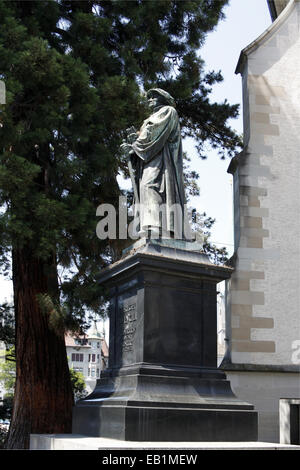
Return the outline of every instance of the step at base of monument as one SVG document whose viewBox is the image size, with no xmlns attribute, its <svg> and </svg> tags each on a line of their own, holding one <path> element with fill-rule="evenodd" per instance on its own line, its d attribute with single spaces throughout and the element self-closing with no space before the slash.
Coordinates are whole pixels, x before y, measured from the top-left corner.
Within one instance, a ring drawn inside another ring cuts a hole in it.
<svg viewBox="0 0 300 470">
<path fill-rule="evenodd" d="M 87 450 L 104 451 L 108 450 L 112 451 L 129 450 L 135 451 L 144 450 L 173 450 L 173 452 L 179 449 L 182 450 L 224 450 L 300 450 L 300 446 L 265 442 L 189 442 L 185 441 L 177 442 L 140 442 L 119 440 L 115 439 L 88 437 L 83 435 L 69 434 L 31 434 L 30 439 L 30 450 Z"/>
<path fill-rule="evenodd" d="M 214 408 L 213 405 L 204 409 L 195 408 L 126 406 L 103 405 L 99 406 L 85 404 L 84 406 L 77 406 L 73 418 L 73 433 L 94 437 L 101 437 L 117 439 L 128 441 L 183 441 L 183 437 L 187 441 L 211 442 L 230 441 L 257 441 L 257 411 L 246 409 L 224 409 Z"/>
</svg>

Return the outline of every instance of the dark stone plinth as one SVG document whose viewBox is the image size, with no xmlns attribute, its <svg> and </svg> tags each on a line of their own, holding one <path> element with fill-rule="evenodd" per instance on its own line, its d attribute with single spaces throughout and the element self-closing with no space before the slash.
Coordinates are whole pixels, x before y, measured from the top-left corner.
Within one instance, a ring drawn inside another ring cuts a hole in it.
<svg viewBox="0 0 300 470">
<path fill-rule="evenodd" d="M 252 405 L 239 401 L 234 395 L 224 372 L 217 369 L 217 343 L 216 284 L 231 276 L 231 269 L 212 265 L 203 254 L 176 247 L 176 241 L 173 247 L 148 242 L 139 246 L 137 251 L 131 250 L 126 257 L 103 271 L 99 281 L 108 287 L 110 299 L 110 349 L 108 370 L 103 371 L 92 394 L 76 404 L 73 416 L 73 433 L 138 441 L 257 441 L 257 415 Z"/>
</svg>

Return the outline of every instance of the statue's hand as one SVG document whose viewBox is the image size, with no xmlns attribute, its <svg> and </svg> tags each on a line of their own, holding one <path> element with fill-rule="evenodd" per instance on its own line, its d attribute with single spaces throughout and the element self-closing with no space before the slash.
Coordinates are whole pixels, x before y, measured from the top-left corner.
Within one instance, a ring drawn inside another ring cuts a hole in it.
<svg viewBox="0 0 300 470">
<path fill-rule="evenodd" d="M 134 126 L 130 126 L 132 127 L 127 128 L 126 131 L 127 136 L 133 133 L 136 133 L 137 131 L 135 127 Z"/>
<path fill-rule="evenodd" d="M 127 141 L 131 144 L 137 140 L 138 136 L 138 134 L 136 133 L 131 133 L 133 134 L 129 134 L 127 137 Z"/>
<path fill-rule="evenodd" d="M 126 142 L 123 142 L 120 146 L 122 152 L 125 157 L 126 158 L 128 159 L 129 158 L 131 153 L 133 152 L 132 145 Z"/>
<path fill-rule="evenodd" d="M 137 140 L 138 136 L 139 135 L 134 126 L 129 127 L 131 128 L 126 129 L 127 138 L 127 142 L 131 144 Z"/>
</svg>

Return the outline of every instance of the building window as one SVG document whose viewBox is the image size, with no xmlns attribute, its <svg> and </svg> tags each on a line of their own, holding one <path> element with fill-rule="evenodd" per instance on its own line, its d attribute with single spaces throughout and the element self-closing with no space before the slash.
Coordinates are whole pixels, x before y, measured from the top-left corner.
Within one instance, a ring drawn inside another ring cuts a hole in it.
<svg viewBox="0 0 300 470">
<path fill-rule="evenodd" d="M 99 368 L 97 368 L 97 376 L 99 379 Z"/>
<path fill-rule="evenodd" d="M 84 338 L 75 338 L 74 341 L 76 345 L 85 345 L 87 344 L 87 340 Z"/>
<path fill-rule="evenodd" d="M 95 377 L 95 369 L 92 369 L 91 372 L 91 376 L 94 377 Z"/>
<path fill-rule="evenodd" d="M 72 353 L 72 362 L 83 362 L 84 354 L 76 353 Z"/>
<path fill-rule="evenodd" d="M 89 354 L 89 356 L 88 361 L 91 362 L 96 362 L 96 355 L 94 354 Z"/>
<path fill-rule="evenodd" d="M 74 367 L 73 369 L 76 373 L 77 372 L 83 373 L 83 368 L 78 367 Z"/>
<path fill-rule="evenodd" d="M 97 342 L 97 348 L 100 348 L 100 342 Z"/>
</svg>

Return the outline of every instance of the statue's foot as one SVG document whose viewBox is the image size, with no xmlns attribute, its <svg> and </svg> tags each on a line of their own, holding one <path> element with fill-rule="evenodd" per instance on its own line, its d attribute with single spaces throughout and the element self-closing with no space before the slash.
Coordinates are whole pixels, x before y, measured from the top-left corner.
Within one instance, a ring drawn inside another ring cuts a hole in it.
<svg viewBox="0 0 300 470">
<path fill-rule="evenodd" d="M 150 239 L 159 239 L 161 236 L 160 232 L 160 228 L 158 227 L 146 226 L 148 227 L 145 227 L 137 233 L 142 239 L 144 237 Z"/>
</svg>

